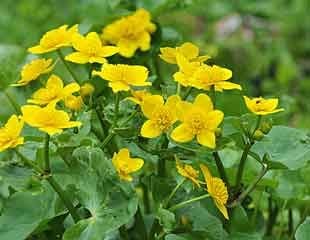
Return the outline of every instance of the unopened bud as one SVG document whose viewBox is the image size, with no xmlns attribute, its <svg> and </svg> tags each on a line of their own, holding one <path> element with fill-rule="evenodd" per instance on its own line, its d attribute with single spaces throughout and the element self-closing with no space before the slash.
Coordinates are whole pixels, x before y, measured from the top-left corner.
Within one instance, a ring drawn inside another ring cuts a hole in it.
<svg viewBox="0 0 310 240">
<path fill-rule="evenodd" d="M 253 136 L 255 140 L 259 141 L 260 140 L 264 137 L 264 133 L 260 130 L 257 130 L 255 131 Z"/>
<path fill-rule="evenodd" d="M 83 97 L 85 97 L 92 94 L 93 93 L 95 89 L 93 85 L 89 83 L 86 83 L 80 87 L 80 95 Z"/>
<path fill-rule="evenodd" d="M 268 134 L 272 128 L 272 124 L 269 122 L 264 122 L 262 123 L 261 124 L 259 129 L 265 134 Z"/>
<path fill-rule="evenodd" d="M 71 95 L 71 96 L 66 97 L 64 103 L 65 101 L 65 106 L 70 109 L 74 111 L 77 111 L 81 109 L 83 102 L 82 97 L 80 96 L 75 96 Z"/>
<path fill-rule="evenodd" d="M 221 137 L 222 135 L 222 129 L 221 128 L 217 128 L 215 131 L 216 137 Z"/>
</svg>

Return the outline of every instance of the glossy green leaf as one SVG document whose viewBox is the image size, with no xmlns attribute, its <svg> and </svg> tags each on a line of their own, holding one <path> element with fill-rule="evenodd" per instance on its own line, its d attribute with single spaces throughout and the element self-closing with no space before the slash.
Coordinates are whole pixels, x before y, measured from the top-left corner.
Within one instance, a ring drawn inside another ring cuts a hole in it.
<svg viewBox="0 0 310 240">
<path fill-rule="evenodd" d="M 305 221 L 297 228 L 295 235 L 296 240 L 308 240 L 310 235 L 310 217 L 307 217 Z"/>
</svg>

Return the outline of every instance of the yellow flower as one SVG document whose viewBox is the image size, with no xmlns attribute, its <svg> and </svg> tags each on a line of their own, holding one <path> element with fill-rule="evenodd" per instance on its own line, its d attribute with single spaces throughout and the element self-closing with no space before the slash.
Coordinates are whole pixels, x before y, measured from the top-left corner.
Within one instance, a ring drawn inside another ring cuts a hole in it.
<svg viewBox="0 0 310 240">
<path fill-rule="evenodd" d="M 172 139 L 178 142 L 188 142 L 192 140 L 197 135 L 197 140 L 201 145 L 214 149 L 216 146 L 216 137 L 215 132 L 219 125 L 222 121 L 224 116 L 223 112 L 213 109 L 213 105 L 211 99 L 207 95 L 203 94 L 199 94 L 195 99 L 194 103 L 190 103 L 184 101 L 178 104 L 177 108 L 178 118 L 182 123 L 172 131 L 171 135 Z"/>
<path fill-rule="evenodd" d="M 150 50 L 151 37 L 151 33 L 155 32 L 157 26 L 151 22 L 151 18 L 150 13 L 143 9 L 138 9 L 136 12 L 129 16 L 124 17 L 106 26 L 103 30 L 102 38 L 106 41 L 110 43 L 115 44 L 119 49 L 119 54 L 125 57 L 132 57 L 137 49 L 144 51 Z"/>
<path fill-rule="evenodd" d="M 177 103 L 181 101 L 180 97 L 176 95 L 170 96 L 165 103 L 163 97 L 159 95 L 151 95 L 153 96 L 146 97 L 143 102 L 141 106 L 142 111 L 145 116 L 149 119 L 143 125 L 141 129 L 141 136 L 148 138 L 153 138 L 157 137 L 163 133 L 168 131 L 171 126 L 177 121 L 176 107 Z"/>
<path fill-rule="evenodd" d="M 103 46 L 102 42 L 99 36 L 96 32 L 90 32 L 85 37 L 79 34 L 74 35 L 72 42 L 73 47 L 77 52 L 72 53 L 66 56 L 65 60 L 80 64 L 91 63 L 100 63 L 102 64 L 107 62 L 106 57 L 112 56 L 113 55 L 118 52 L 118 48 L 114 46 Z"/>
<path fill-rule="evenodd" d="M 24 123 L 23 120 L 19 120 L 19 119 L 16 115 L 12 115 L 4 126 L 0 128 L 0 152 L 1 152 L 9 148 L 15 148 L 16 146 L 24 143 L 24 138 L 19 136 L 23 128 Z"/>
<path fill-rule="evenodd" d="M 94 91 L 95 89 L 93 85 L 89 83 L 87 83 L 83 84 L 80 88 L 80 94 L 83 98 L 84 97 L 91 95 Z"/>
<path fill-rule="evenodd" d="M 207 55 L 199 56 L 199 48 L 195 45 L 193 43 L 187 42 L 185 44 L 184 42 L 181 46 L 174 48 L 168 47 L 160 48 L 160 50 L 161 54 L 159 56 L 165 61 L 172 64 L 177 64 L 177 55 L 180 54 L 184 56 L 188 61 L 193 62 L 203 62 L 209 59 L 211 57 Z"/>
<path fill-rule="evenodd" d="M 126 99 L 131 101 L 135 103 L 136 104 L 141 105 L 144 99 L 147 97 L 151 96 L 152 94 L 145 90 L 140 90 L 136 91 L 131 91 L 132 97 L 127 97 Z"/>
<path fill-rule="evenodd" d="M 81 126 L 81 122 L 77 121 L 70 121 L 69 115 L 65 111 L 57 110 L 55 106 L 57 104 L 54 102 L 52 102 L 47 105 L 48 106 L 42 107 L 34 105 L 26 105 L 21 107 L 23 118 L 24 121 L 31 126 L 37 128 L 41 131 L 48 133 L 49 135 L 53 135 L 57 133 L 62 133 L 63 129 L 77 127 Z"/>
<path fill-rule="evenodd" d="M 228 198 L 228 192 L 224 182 L 220 178 L 212 176 L 207 166 L 202 164 L 200 166 L 204 176 L 207 186 L 207 190 L 210 195 L 213 199 L 216 206 L 224 216 L 226 219 L 230 219 L 229 218 L 226 206 L 225 206 L 227 202 Z"/>
<path fill-rule="evenodd" d="M 193 82 L 196 80 L 193 77 L 195 72 L 196 72 L 201 65 L 201 63 L 199 62 L 191 62 L 185 57 L 181 54 L 177 54 L 176 59 L 177 63 L 179 67 L 179 71 L 174 74 L 173 76 L 175 81 L 186 87 L 189 86 L 193 86 Z"/>
<path fill-rule="evenodd" d="M 284 108 L 276 109 L 278 105 L 278 100 L 277 98 L 265 99 L 261 97 L 253 98 L 251 99 L 245 96 L 244 97 L 244 98 L 247 108 L 252 112 L 257 115 L 266 115 L 282 111 L 284 111 Z"/>
<path fill-rule="evenodd" d="M 66 107 L 74 111 L 79 111 L 81 108 L 83 104 L 83 100 L 81 96 L 78 96 L 70 95 L 66 97 L 65 96 L 64 102 Z"/>
<path fill-rule="evenodd" d="M 219 66 L 215 65 L 211 66 L 205 65 L 203 65 L 195 72 L 194 77 L 195 81 L 194 82 L 194 86 L 200 89 L 202 89 L 209 90 L 211 86 L 214 86 L 215 90 L 218 91 L 236 89 L 241 90 L 241 86 L 238 84 L 232 83 L 228 81 L 226 81 L 232 77 L 232 71 L 226 68 L 223 68 Z"/>
<path fill-rule="evenodd" d="M 114 155 L 112 159 L 112 162 L 118 173 L 119 177 L 123 180 L 128 181 L 132 181 L 132 177 L 130 174 L 137 171 L 142 168 L 142 167 L 144 163 L 143 159 L 137 158 L 131 158 L 130 155 L 129 150 L 126 148 L 122 148 L 118 153 L 114 153 Z"/>
<path fill-rule="evenodd" d="M 130 86 L 148 86 L 152 84 L 146 81 L 148 77 L 148 70 L 146 67 L 137 65 L 114 64 L 113 64 L 103 64 L 101 71 L 93 71 L 92 75 L 97 75 L 105 80 L 109 81 L 109 86 L 112 88 L 113 92 L 126 91 L 130 90 Z"/>
<path fill-rule="evenodd" d="M 63 83 L 63 82 L 59 77 L 55 75 L 51 75 L 49 79 L 47 80 L 46 87 L 38 90 L 32 95 L 32 99 L 30 99 L 26 102 L 41 105 L 45 105 L 51 102 L 57 102 L 61 100 L 75 92 L 79 91 L 80 87 L 77 83 L 71 83 L 65 86 L 64 88 Z"/>
<path fill-rule="evenodd" d="M 72 37 L 76 34 L 78 33 L 78 25 L 75 25 L 68 29 L 68 25 L 64 25 L 60 27 L 46 32 L 40 40 L 39 44 L 35 46 L 28 49 L 29 52 L 35 54 L 41 54 L 53 51 L 58 49 L 62 47 L 71 46 L 72 42 Z"/>
<path fill-rule="evenodd" d="M 44 74 L 48 73 L 54 68 L 55 64 L 52 64 L 52 59 L 46 59 L 42 58 L 44 59 L 36 59 L 27 64 L 23 66 L 21 73 L 21 78 L 16 84 L 12 84 L 12 86 L 22 86 L 26 85 L 30 82 L 37 79 L 39 76 Z"/>
<path fill-rule="evenodd" d="M 182 164 L 178 158 L 176 156 L 176 165 L 178 173 L 184 177 L 189 179 L 195 184 L 199 187 L 200 187 L 199 180 L 198 181 L 199 172 L 190 165 L 186 164 Z"/>
</svg>

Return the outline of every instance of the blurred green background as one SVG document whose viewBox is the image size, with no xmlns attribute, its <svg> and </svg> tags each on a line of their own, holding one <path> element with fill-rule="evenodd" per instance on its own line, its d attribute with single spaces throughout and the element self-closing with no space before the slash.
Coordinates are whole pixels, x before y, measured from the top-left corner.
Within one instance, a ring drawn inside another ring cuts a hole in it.
<svg viewBox="0 0 310 240">
<path fill-rule="evenodd" d="M 234 81 L 239 82 L 244 87 L 246 94 L 254 96 L 273 96 L 281 98 L 281 104 L 286 110 L 276 121 L 283 124 L 301 128 L 310 128 L 310 12 L 310 0 L 228 0 L 224 1 L 212 0 L 69 0 L 0 0 L 0 89 L 5 90 L 9 83 L 15 82 L 18 78 L 20 69 L 27 60 L 26 48 L 35 44 L 44 32 L 64 24 L 72 24 L 79 23 L 81 32 L 91 29 L 101 29 L 101 27 L 122 15 L 126 15 L 136 8 L 143 7 L 152 12 L 154 21 L 161 24 L 163 43 L 172 46 L 188 40 L 198 44 L 203 52 L 211 55 L 217 64 L 228 67 L 234 71 Z M 9 104 L 2 92 L 0 98 L 4 106 L 0 111 L 1 119 L 9 114 L 5 106 Z M 8 89 L 14 93 L 14 89 Z"/>
</svg>

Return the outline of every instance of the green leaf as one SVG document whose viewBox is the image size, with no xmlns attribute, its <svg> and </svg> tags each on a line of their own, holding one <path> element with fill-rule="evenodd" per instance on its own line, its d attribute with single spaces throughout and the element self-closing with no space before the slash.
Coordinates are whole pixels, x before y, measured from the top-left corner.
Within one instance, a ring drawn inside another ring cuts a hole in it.
<svg viewBox="0 0 310 240">
<path fill-rule="evenodd" d="M 164 230 L 168 232 L 172 230 L 176 222 L 175 216 L 176 215 L 168 210 L 161 208 L 159 208 L 157 214 L 157 216 L 159 219 L 160 224 L 163 226 Z"/>
<path fill-rule="evenodd" d="M 281 126 L 276 126 L 272 128 L 269 134 L 265 136 L 262 141 L 255 143 L 252 149 L 252 151 L 258 154 L 262 158 L 267 153 L 271 161 L 280 163 L 292 170 L 298 169 L 304 167 L 310 159 L 310 150 L 309 146 L 310 140 L 305 131 L 287 127 Z"/>
<path fill-rule="evenodd" d="M 298 227 L 296 232 L 295 235 L 296 240 L 308 240 L 310 235 L 310 217 L 307 217 L 305 221 Z"/>
<path fill-rule="evenodd" d="M 238 207 L 234 208 L 230 217 L 229 226 L 230 232 L 249 232 L 252 230 L 251 227 L 249 219 L 246 212 L 242 206 L 236 206 Z"/>
<path fill-rule="evenodd" d="M 253 234 L 245 233 L 234 233 L 229 236 L 229 239 L 232 240 L 261 240 L 264 238 L 258 233 L 251 233 Z"/>
</svg>

